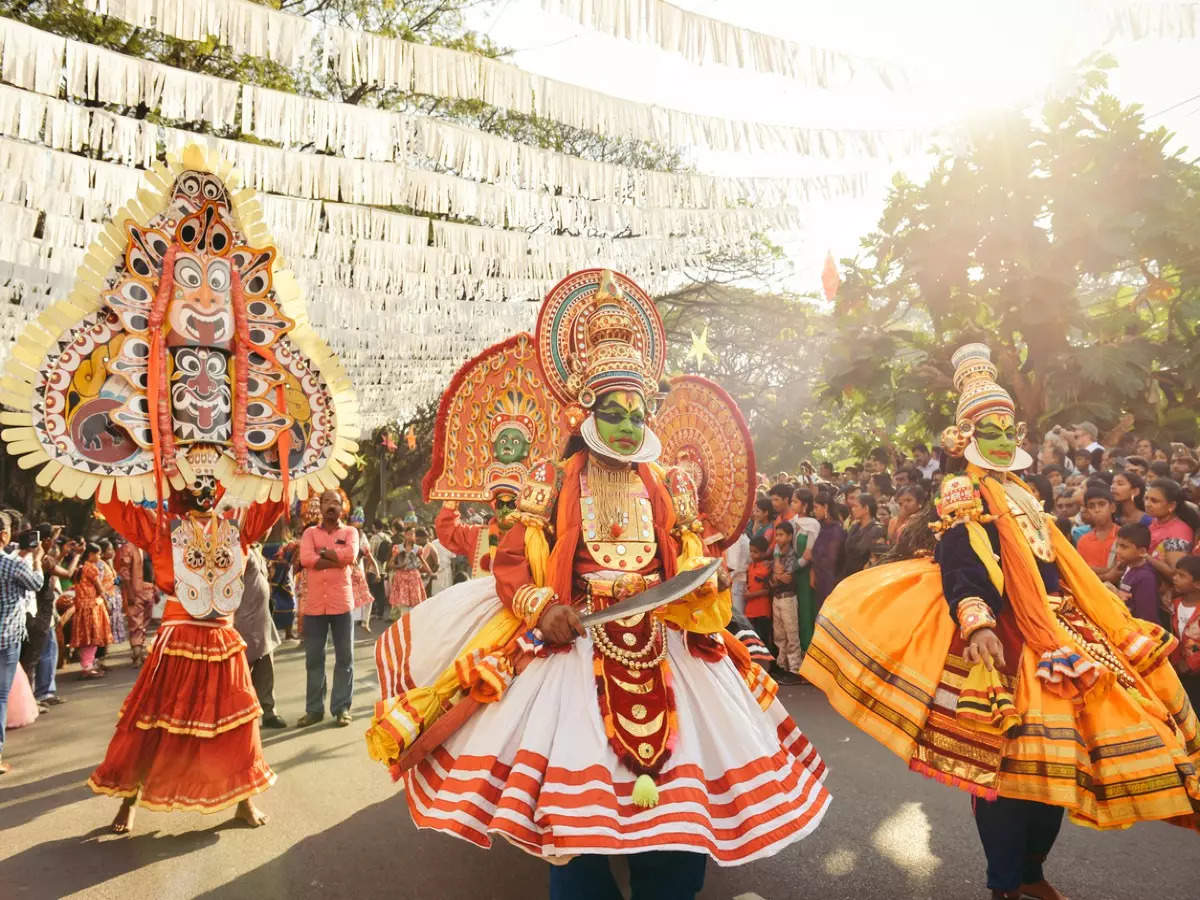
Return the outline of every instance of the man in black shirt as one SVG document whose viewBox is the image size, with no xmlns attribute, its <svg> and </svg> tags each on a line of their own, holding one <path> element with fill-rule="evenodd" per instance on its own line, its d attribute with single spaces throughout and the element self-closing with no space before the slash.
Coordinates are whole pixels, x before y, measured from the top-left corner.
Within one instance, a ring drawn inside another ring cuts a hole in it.
<svg viewBox="0 0 1200 900">
<path fill-rule="evenodd" d="M 36 527 L 42 550 L 43 585 L 36 593 L 36 612 L 26 617 L 27 638 L 22 645 L 20 662 L 25 671 L 37 701 L 43 706 L 60 704 L 65 701 L 57 695 L 55 674 L 58 654 L 54 620 L 57 578 L 72 578 L 80 557 L 72 542 L 58 543 L 61 527 L 43 523 Z"/>
</svg>

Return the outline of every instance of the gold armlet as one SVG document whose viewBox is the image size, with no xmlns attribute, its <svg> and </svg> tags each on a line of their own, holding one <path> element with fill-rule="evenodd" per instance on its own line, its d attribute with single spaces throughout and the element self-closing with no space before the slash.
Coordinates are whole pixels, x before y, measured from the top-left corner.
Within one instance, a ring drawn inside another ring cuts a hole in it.
<svg viewBox="0 0 1200 900">
<path fill-rule="evenodd" d="M 996 620 L 990 608 L 983 599 L 976 597 L 968 597 L 959 602 L 957 613 L 960 634 L 963 640 L 969 640 L 974 633 L 985 628 L 995 628 Z"/>
<path fill-rule="evenodd" d="M 534 629 L 546 607 L 557 599 L 557 594 L 549 587 L 538 587 L 529 583 L 518 588 L 514 595 L 512 603 L 512 609 L 515 615 L 519 616 L 529 628 Z"/>
</svg>

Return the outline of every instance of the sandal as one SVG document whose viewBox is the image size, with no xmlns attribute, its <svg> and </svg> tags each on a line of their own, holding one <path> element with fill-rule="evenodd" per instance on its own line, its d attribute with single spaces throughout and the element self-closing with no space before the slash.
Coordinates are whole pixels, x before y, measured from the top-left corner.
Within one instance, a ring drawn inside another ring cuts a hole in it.
<svg viewBox="0 0 1200 900">
<path fill-rule="evenodd" d="M 105 677 L 105 672 L 94 667 L 93 669 L 83 670 L 82 676 L 86 679 L 101 679 Z"/>
<path fill-rule="evenodd" d="M 12 766 L 6 763 L 0 762 L 0 775 L 7 774 L 12 771 Z"/>
</svg>

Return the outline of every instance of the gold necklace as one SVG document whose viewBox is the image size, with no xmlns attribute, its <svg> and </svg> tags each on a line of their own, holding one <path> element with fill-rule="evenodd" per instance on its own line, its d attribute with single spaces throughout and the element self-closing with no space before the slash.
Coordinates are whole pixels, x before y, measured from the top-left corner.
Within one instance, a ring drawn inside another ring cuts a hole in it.
<svg viewBox="0 0 1200 900">
<path fill-rule="evenodd" d="M 632 470 L 628 467 L 611 468 L 589 457 L 586 473 L 586 482 L 591 505 L 595 512 L 599 531 L 603 538 L 618 539 L 629 530 L 631 499 L 630 491 Z"/>
</svg>

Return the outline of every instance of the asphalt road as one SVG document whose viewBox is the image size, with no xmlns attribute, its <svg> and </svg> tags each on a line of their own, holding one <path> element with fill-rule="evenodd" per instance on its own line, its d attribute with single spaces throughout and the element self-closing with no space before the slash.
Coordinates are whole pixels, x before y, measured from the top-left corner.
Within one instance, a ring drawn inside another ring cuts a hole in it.
<svg viewBox="0 0 1200 900">
<path fill-rule="evenodd" d="M 60 679 L 60 692 L 69 699 L 28 728 L 10 732 L 4 758 L 17 768 L 0 781 L 0 898 L 70 897 L 171 900 L 175 898 L 420 898 L 424 900 L 525 900 L 546 895 L 546 866 L 500 841 L 491 851 L 411 826 L 402 796 L 383 768 L 367 759 L 361 735 L 377 692 L 369 635 L 357 633 L 356 721 L 349 729 L 320 725 L 265 734 L 266 756 L 280 780 L 260 801 L 272 820 L 255 831 L 230 822 L 228 816 L 139 811 L 133 837 L 113 837 L 106 830 L 118 803 L 92 795 L 83 782 L 103 755 L 117 710 L 134 677 L 124 652 L 113 655 L 114 671 L 102 682 L 82 682 L 72 665 Z M 793 898 L 986 898 L 983 858 L 965 795 L 906 771 L 900 761 L 835 715 L 815 688 L 784 688 L 783 701 L 829 762 L 833 805 L 816 834 L 768 860 L 737 868 L 709 867 L 703 898 L 783 900 Z M 1200 835 L 1155 822 L 1117 833 L 1100 833 L 1066 824 L 1047 869 L 1054 882 L 1074 900 L 1184 900 L 1199 896 Z M 303 712 L 303 652 L 293 643 L 276 652 L 278 708 L 291 722 Z"/>
</svg>

